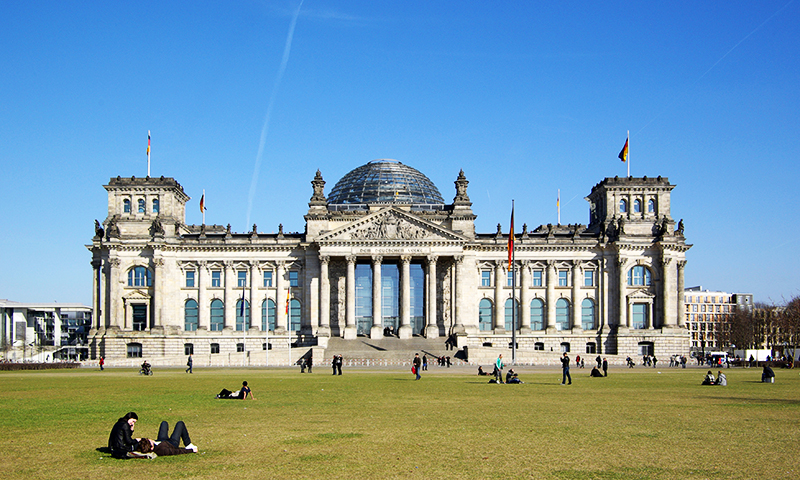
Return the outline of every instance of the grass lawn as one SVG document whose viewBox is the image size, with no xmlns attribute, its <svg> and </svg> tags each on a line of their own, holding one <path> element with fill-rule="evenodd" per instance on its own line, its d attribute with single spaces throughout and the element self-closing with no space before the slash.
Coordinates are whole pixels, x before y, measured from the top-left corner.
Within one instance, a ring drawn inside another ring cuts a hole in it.
<svg viewBox="0 0 800 480">
<path fill-rule="evenodd" d="M 409 371 L 346 369 L 343 376 L 332 376 L 329 369 L 317 368 L 313 374 L 300 375 L 297 369 L 196 369 L 192 376 L 177 370 L 157 369 L 153 377 L 141 377 L 133 369 L 15 372 L 0 372 L 0 479 L 168 478 L 217 479 L 314 478 L 426 478 L 682 479 L 687 478 L 795 479 L 800 477 L 797 436 L 800 425 L 800 377 L 797 371 L 777 370 L 776 384 L 761 384 L 760 369 L 728 369 L 728 387 L 700 387 L 705 369 L 611 369 L 609 378 L 588 378 L 588 370 L 572 370 L 573 386 L 560 386 L 560 369 L 519 369 L 524 385 L 493 385 L 474 375 L 474 369 L 433 369 L 417 382 Z M 132 410 L 139 414 L 135 435 L 155 437 L 160 421 L 185 421 L 200 454 L 122 461 L 96 450 L 107 445 L 108 434 L 116 419 Z M 216 400 L 213 396 L 224 387 L 235 391 L 247 379 L 257 401 Z"/>
</svg>

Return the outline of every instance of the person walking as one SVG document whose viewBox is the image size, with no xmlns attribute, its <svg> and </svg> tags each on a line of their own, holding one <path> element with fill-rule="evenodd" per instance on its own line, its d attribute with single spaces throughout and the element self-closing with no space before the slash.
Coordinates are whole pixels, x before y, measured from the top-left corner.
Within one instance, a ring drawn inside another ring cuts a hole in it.
<svg viewBox="0 0 800 480">
<path fill-rule="evenodd" d="M 426 354 L 423 354 L 422 361 L 422 367 L 423 371 L 427 371 L 428 369 L 428 359 Z"/>
<path fill-rule="evenodd" d="M 570 359 L 565 351 L 561 359 L 562 367 L 562 381 L 561 385 L 565 385 L 566 380 L 569 379 L 568 385 L 571 385 L 571 378 L 569 370 L 570 366 Z"/>
<path fill-rule="evenodd" d="M 502 371 L 504 367 L 503 358 L 502 354 L 500 354 L 497 359 L 495 365 L 494 373 L 496 382 L 500 384 L 504 383 L 503 378 L 503 373 Z"/>
<path fill-rule="evenodd" d="M 99 359 L 99 366 L 101 371 L 105 370 L 104 369 L 104 358 L 102 355 Z"/>
<path fill-rule="evenodd" d="M 413 360 L 414 372 L 416 376 L 415 380 L 419 380 L 421 377 L 420 373 L 421 367 L 421 360 L 418 353 L 415 353 L 415 356 Z"/>
<path fill-rule="evenodd" d="M 602 363 L 602 368 L 604 377 L 607 377 L 608 363 L 607 358 L 604 357 Z"/>
<path fill-rule="evenodd" d="M 187 366 L 186 373 L 193 373 L 193 359 L 192 354 L 190 354 L 187 361 Z"/>
</svg>

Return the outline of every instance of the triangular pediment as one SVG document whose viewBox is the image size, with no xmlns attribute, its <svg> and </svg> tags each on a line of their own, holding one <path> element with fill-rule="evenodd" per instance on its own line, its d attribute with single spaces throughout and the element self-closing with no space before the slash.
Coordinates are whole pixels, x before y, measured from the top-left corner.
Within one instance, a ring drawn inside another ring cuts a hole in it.
<svg viewBox="0 0 800 480">
<path fill-rule="evenodd" d="M 359 242 L 368 241 L 437 241 L 456 242 L 467 241 L 466 237 L 435 224 L 422 219 L 408 212 L 390 207 L 366 216 L 322 235 L 318 238 L 318 242 L 343 241 L 355 241 Z"/>
<path fill-rule="evenodd" d="M 631 301 L 653 301 L 655 295 L 644 289 L 639 289 L 626 296 Z"/>
<path fill-rule="evenodd" d="M 133 300 L 134 301 L 150 300 L 151 296 L 147 293 L 141 290 L 136 289 L 130 292 L 123 296 L 125 300 L 129 301 Z"/>
</svg>

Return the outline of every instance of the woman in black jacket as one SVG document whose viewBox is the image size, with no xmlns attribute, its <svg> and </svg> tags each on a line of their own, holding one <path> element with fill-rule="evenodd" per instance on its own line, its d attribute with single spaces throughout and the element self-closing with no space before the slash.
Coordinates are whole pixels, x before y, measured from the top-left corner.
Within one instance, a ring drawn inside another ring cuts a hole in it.
<svg viewBox="0 0 800 480">
<path fill-rule="evenodd" d="M 116 458 L 126 458 L 128 453 L 133 451 L 137 448 L 140 438 L 132 438 L 134 426 L 138 419 L 136 412 L 128 412 L 125 416 L 121 417 L 115 424 L 112 429 L 109 437 L 108 446 L 112 454 Z"/>
</svg>

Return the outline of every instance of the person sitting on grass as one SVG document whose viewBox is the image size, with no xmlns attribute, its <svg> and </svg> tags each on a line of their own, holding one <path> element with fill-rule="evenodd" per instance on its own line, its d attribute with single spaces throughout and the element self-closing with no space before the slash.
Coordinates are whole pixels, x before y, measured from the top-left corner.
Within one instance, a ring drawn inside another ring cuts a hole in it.
<svg viewBox="0 0 800 480">
<path fill-rule="evenodd" d="M 603 377 L 603 375 L 597 367 L 595 367 L 597 366 L 593 367 L 590 373 L 590 377 Z"/>
<path fill-rule="evenodd" d="M 243 380 L 242 387 L 239 391 L 234 392 L 224 389 L 215 397 L 218 399 L 240 399 L 244 400 L 247 399 L 248 393 L 252 400 L 255 400 L 252 390 L 248 386 L 248 382 Z"/>
<path fill-rule="evenodd" d="M 704 379 L 701 385 L 715 385 L 715 379 L 712 372 L 709 370 L 704 378 Z"/>
<path fill-rule="evenodd" d="M 478 376 L 486 376 L 488 375 L 484 370 L 483 372 L 482 366 L 479 366 L 478 369 Z"/>
<path fill-rule="evenodd" d="M 517 373 L 512 370 L 509 371 L 510 376 L 507 376 L 506 381 L 507 384 L 522 384 L 525 382 L 522 382 L 519 378 Z"/>
<path fill-rule="evenodd" d="M 118 458 L 122 459 L 127 458 L 129 453 L 135 450 L 140 438 L 132 438 L 135 424 L 138 420 L 138 415 L 134 412 L 128 412 L 126 415 L 117 420 L 111 431 L 108 442 L 108 446 L 114 458 Z"/>
<path fill-rule="evenodd" d="M 773 383 L 774 381 L 775 375 L 773 369 L 767 364 L 766 363 L 763 367 L 762 374 L 762 382 L 767 383 Z"/>
<path fill-rule="evenodd" d="M 197 447 L 191 441 L 188 432 L 183 421 L 178 421 L 171 436 L 168 436 L 169 428 L 167 421 L 162 421 L 159 430 L 157 440 L 142 438 L 139 442 L 138 451 L 144 454 L 152 452 L 159 456 L 164 456 L 193 453 L 197 453 Z M 181 439 L 186 448 L 180 448 Z"/>
<path fill-rule="evenodd" d="M 715 384 L 721 386 L 727 386 L 727 379 L 725 375 L 722 371 L 718 371 L 718 375 Z"/>
</svg>

